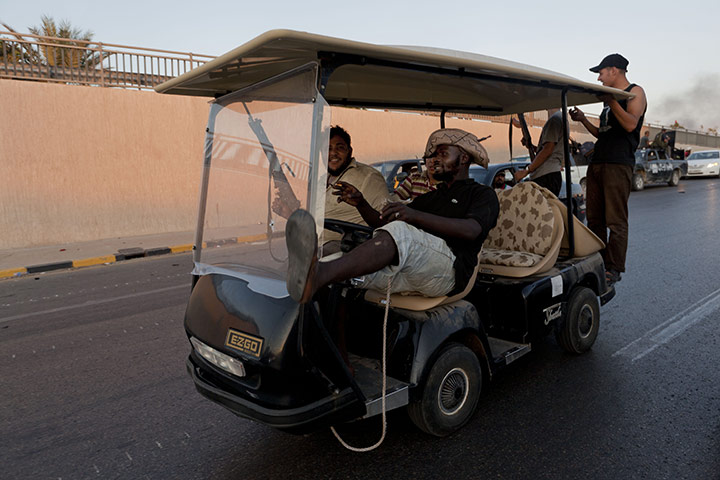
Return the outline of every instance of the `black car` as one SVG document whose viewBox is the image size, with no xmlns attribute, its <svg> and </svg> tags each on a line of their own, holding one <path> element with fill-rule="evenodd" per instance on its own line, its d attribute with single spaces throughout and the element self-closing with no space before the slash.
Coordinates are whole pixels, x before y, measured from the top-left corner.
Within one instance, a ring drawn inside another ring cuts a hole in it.
<svg viewBox="0 0 720 480">
<path fill-rule="evenodd" d="M 642 149 L 635 152 L 635 164 L 632 182 L 632 190 L 637 191 L 641 190 L 648 184 L 655 184 L 666 183 L 670 186 L 677 186 L 681 177 L 687 176 L 688 170 L 688 161 L 681 155 L 675 155 L 669 158 L 665 150 L 657 149 Z"/>
</svg>

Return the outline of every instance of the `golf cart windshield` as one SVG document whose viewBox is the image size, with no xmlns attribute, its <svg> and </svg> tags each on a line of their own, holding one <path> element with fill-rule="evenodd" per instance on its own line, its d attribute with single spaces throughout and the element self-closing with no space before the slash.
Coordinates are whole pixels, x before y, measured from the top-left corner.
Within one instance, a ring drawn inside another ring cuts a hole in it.
<svg viewBox="0 0 720 480">
<path fill-rule="evenodd" d="M 204 170 L 194 257 L 196 275 L 220 272 L 247 280 L 251 289 L 278 298 L 286 296 L 284 281 L 287 268 L 287 252 L 284 233 L 287 218 L 297 208 L 307 209 L 318 221 L 318 233 L 324 216 L 324 191 L 317 188 L 325 183 L 329 128 L 329 111 L 327 104 L 317 91 L 317 69 L 315 64 L 308 64 L 251 87 L 223 96 L 212 103 L 206 134 Z"/>
</svg>

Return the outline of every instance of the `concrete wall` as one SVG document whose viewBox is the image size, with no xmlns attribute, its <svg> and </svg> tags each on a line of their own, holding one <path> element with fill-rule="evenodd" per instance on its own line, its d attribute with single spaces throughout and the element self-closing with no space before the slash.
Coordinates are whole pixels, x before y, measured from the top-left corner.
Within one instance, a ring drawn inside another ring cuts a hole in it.
<svg viewBox="0 0 720 480">
<path fill-rule="evenodd" d="M 6 80 L 0 80 L 0 176 L 0 249 L 90 240 L 120 236 L 191 230 L 196 212 L 198 178 L 200 174 L 205 125 L 208 108 L 205 99 L 161 96 L 156 93 Z"/>
<path fill-rule="evenodd" d="M 67 243 L 126 236 L 186 231 L 194 229 L 208 107 L 207 99 L 160 95 L 150 92 L 5 80 L 0 80 L 0 230 L 0 249 Z M 365 163 L 422 156 L 428 134 L 439 127 L 439 117 L 349 109 L 333 109 L 332 123 L 342 125 L 351 133 L 356 158 Z M 493 163 L 509 161 L 508 125 L 449 118 L 446 126 L 463 128 L 481 137 L 493 135 L 484 142 Z M 517 129 L 514 133 L 513 155 L 525 155 Z M 590 139 L 588 135 L 574 132 L 573 136 L 579 141 Z M 532 128 L 533 139 L 539 138 L 539 128 Z"/>
</svg>

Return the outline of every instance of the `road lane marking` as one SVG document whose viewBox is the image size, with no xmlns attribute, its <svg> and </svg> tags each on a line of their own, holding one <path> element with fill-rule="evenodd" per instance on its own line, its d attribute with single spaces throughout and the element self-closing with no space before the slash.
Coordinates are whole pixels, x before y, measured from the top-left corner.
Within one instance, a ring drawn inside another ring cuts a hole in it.
<svg viewBox="0 0 720 480">
<path fill-rule="evenodd" d="M 86 307 L 99 305 L 132 298 L 160 293 L 181 288 L 185 288 L 189 290 L 190 286 L 186 284 L 168 287 L 125 295 L 99 300 L 90 300 L 80 304 L 61 307 L 40 311 L 0 318 L 0 324 L 19 319 L 28 318 L 34 316 L 49 314 Z"/>
<path fill-rule="evenodd" d="M 651 330 L 644 335 L 614 353 L 613 357 L 620 355 L 631 357 L 632 362 L 639 360 L 660 346 L 666 344 L 692 326 L 720 309 L 720 289 L 718 289 Z"/>
</svg>

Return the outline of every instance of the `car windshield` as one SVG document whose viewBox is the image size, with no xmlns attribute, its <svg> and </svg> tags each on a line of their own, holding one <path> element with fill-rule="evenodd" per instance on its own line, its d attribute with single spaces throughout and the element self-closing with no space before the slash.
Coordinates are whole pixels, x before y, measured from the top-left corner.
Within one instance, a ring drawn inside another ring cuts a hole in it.
<svg viewBox="0 0 720 480">
<path fill-rule="evenodd" d="M 688 160 L 699 160 L 716 159 L 720 158 L 720 152 L 714 151 L 715 152 L 709 151 L 704 152 L 695 152 L 691 154 L 688 158 Z"/>
</svg>

